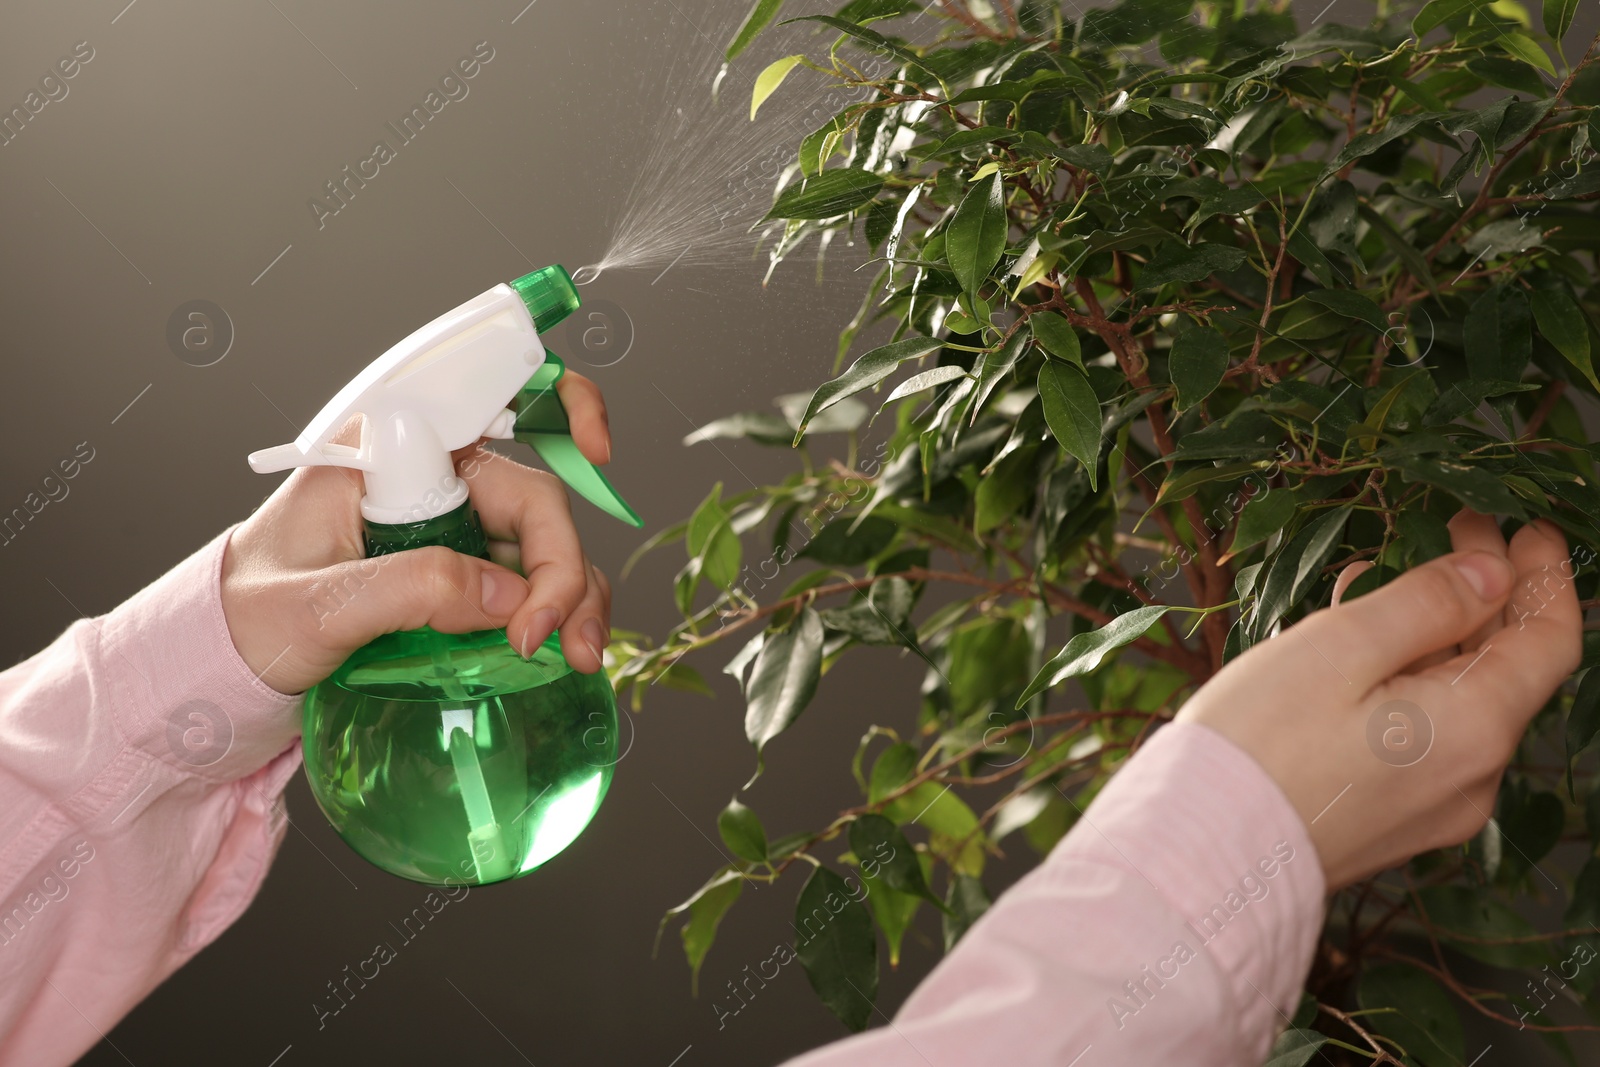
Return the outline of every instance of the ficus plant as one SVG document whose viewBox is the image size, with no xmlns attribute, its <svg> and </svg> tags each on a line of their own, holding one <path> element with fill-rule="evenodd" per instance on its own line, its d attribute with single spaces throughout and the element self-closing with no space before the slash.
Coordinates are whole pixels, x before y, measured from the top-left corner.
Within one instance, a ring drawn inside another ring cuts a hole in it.
<svg viewBox="0 0 1600 1067">
<path fill-rule="evenodd" d="M 779 484 L 708 498 L 646 546 L 687 545 L 673 593 L 684 620 L 660 641 L 623 641 L 614 679 L 635 702 L 653 682 L 710 692 L 695 664 L 708 660 L 739 681 L 757 774 L 842 655 L 917 657 L 926 679 L 898 705 L 875 709 L 851 763 L 859 790 L 826 825 L 775 835 L 738 799 L 717 820 L 731 862 L 668 915 L 695 974 L 745 884 L 791 878 L 800 886 L 792 949 L 821 999 L 853 1030 L 868 1024 L 883 956 L 892 967 L 918 914 L 937 910 L 947 949 L 989 903 L 984 869 L 1003 849 L 1046 854 L 1131 753 L 1228 660 L 1329 601 L 1335 573 L 1355 560 L 1375 563 L 1347 594 L 1356 597 L 1450 548 L 1446 520 L 1463 506 L 1518 522 L 1546 516 L 1567 532 L 1579 598 L 1595 597 L 1600 495 L 1582 412 L 1597 400 L 1600 86 L 1595 43 L 1567 42 L 1576 0 L 1436 0 L 1403 11 L 1380 1 L 1370 25 L 1299 24 L 1287 2 L 1135 0 L 1074 16 L 1041 1 L 852 0 L 835 14 L 789 21 L 803 47 L 756 78 L 752 112 L 790 77 L 832 78 L 851 103 L 801 140 L 760 229 L 773 263 L 837 236 L 877 270 L 834 352 L 818 354 L 816 391 L 703 426 L 689 442 L 737 437 L 797 451 L 799 470 Z M 1270 1062 L 1465 1064 L 1463 1012 L 1538 1031 L 1570 1060 L 1568 1031 L 1596 1029 L 1599 969 L 1571 963 L 1600 944 L 1600 794 L 1584 752 L 1600 728 L 1599 643 L 1587 642 L 1583 669 L 1539 715 L 1504 780 L 1496 819 L 1468 846 L 1431 853 L 1335 896 L 1300 1012 Z M 780 0 L 760 0 L 729 49 L 730 60 L 779 17 Z M 1556 972 L 1579 1007 L 1550 1011 Z"/>
</svg>

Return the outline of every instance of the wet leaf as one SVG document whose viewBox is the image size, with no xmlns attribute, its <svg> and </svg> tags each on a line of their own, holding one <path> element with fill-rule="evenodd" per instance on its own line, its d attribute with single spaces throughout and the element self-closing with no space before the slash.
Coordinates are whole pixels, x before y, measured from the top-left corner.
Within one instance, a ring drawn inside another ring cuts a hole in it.
<svg viewBox="0 0 1600 1067">
<path fill-rule="evenodd" d="M 1173 342 L 1170 355 L 1170 373 L 1177 396 L 1177 408 L 1181 410 L 1191 407 L 1203 400 L 1221 383 L 1229 361 L 1227 341 L 1219 330 L 1209 327 L 1196 327 L 1182 333 Z"/>
<path fill-rule="evenodd" d="M 768 635 L 756 656 L 747 690 L 746 737 L 760 755 L 768 742 L 788 728 L 802 712 L 814 694 L 820 677 L 824 628 L 816 612 L 806 607 L 787 631 Z"/>
<path fill-rule="evenodd" d="M 878 981 L 876 939 L 870 914 L 843 878 L 824 866 L 814 870 L 798 897 L 794 925 L 798 935 L 795 952 L 815 992 L 829 1010 L 854 1032 L 864 1030 L 872 1016 Z"/>
<path fill-rule="evenodd" d="M 1106 655 L 1133 642 L 1143 635 L 1170 609 L 1163 605 L 1146 605 L 1124 613 L 1096 630 L 1074 636 L 1061 651 L 1039 671 L 1017 702 L 1016 707 L 1020 711 L 1034 694 L 1056 686 L 1069 679 L 1098 669 Z"/>
<path fill-rule="evenodd" d="M 734 797 L 718 816 L 718 830 L 723 841 L 734 855 L 741 859 L 753 862 L 765 861 L 768 853 L 767 841 L 763 826 L 754 812 Z"/>
<path fill-rule="evenodd" d="M 758 75 L 753 85 L 750 113 L 750 120 L 754 120 L 760 107 L 776 90 L 794 67 L 804 61 L 805 55 L 792 55 L 773 62 Z"/>
<path fill-rule="evenodd" d="M 1046 421 L 1052 434 L 1065 450 L 1082 464 L 1087 472 L 1092 489 L 1097 488 L 1097 474 L 1101 424 L 1099 401 L 1084 372 L 1073 365 L 1056 361 L 1047 361 L 1040 370 L 1038 386 Z"/>
<path fill-rule="evenodd" d="M 857 168 L 836 168 L 805 178 L 785 189 L 778 197 L 765 219 L 826 219 L 845 214 L 871 201 L 882 187 L 884 180 L 882 176 Z"/>
<path fill-rule="evenodd" d="M 721 920 L 738 898 L 743 888 L 744 878 L 737 870 L 725 869 L 714 876 L 686 901 L 667 912 L 661 921 L 656 938 L 658 946 L 661 933 L 673 918 L 687 914 L 687 920 L 679 931 L 685 955 L 690 967 L 692 991 L 697 995 L 698 973 L 713 942 Z"/>
<path fill-rule="evenodd" d="M 944 341 L 928 337 L 910 337 L 869 351 L 854 362 L 842 375 L 818 387 L 806 408 L 799 424 L 802 431 L 817 415 L 845 398 L 885 380 L 904 362 L 927 355 L 943 347 Z"/>
<path fill-rule="evenodd" d="M 757 0 L 725 51 L 725 60 L 731 63 L 775 18 L 781 8 L 783 0 Z"/>
<path fill-rule="evenodd" d="M 949 224 L 946 242 L 946 256 L 961 287 L 971 298 L 976 298 L 979 289 L 997 263 L 1006 244 L 1007 218 L 1004 203 L 1002 177 L 996 173 L 973 185 L 962 200 Z"/>
<path fill-rule="evenodd" d="M 1388 963 L 1366 969 L 1361 975 L 1358 988 L 1358 1001 L 1364 1010 L 1392 1008 L 1395 1012 L 1375 1014 L 1369 1017 L 1371 1028 L 1399 1043 L 1407 1053 L 1425 1067 L 1457 1067 L 1466 1062 L 1464 1033 L 1456 1009 L 1449 996 L 1435 980 L 1416 968 L 1400 963 Z"/>
</svg>

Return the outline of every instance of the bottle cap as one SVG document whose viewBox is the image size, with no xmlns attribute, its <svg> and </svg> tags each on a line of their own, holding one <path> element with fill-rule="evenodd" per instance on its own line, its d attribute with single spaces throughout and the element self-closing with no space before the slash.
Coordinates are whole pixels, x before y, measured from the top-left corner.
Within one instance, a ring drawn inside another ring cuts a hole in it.
<svg viewBox="0 0 1600 1067">
<path fill-rule="evenodd" d="M 579 307 L 580 299 L 571 277 L 564 267 L 558 264 L 539 269 L 508 283 L 520 296 L 534 321 L 536 329 L 542 334 L 547 333 Z"/>
</svg>

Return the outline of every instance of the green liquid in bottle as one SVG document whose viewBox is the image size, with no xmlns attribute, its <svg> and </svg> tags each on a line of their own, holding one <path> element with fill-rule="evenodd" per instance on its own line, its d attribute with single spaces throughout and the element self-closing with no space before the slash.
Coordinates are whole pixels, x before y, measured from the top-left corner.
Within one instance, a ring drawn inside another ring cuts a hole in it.
<svg viewBox="0 0 1600 1067">
<path fill-rule="evenodd" d="M 580 675 L 564 660 L 554 634 L 526 661 L 510 647 L 503 629 L 451 636 L 426 629 L 389 634 L 365 646 L 306 696 L 303 741 L 307 779 L 321 810 L 348 844 L 371 863 L 402 877 L 430 884 L 485 884 L 519 877 L 537 868 L 570 844 L 591 821 L 609 786 L 617 756 L 617 717 L 614 693 L 604 673 Z M 368 527 L 369 555 L 435 543 L 486 557 L 476 518 L 465 505 L 444 517 L 402 527 Z"/>
</svg>

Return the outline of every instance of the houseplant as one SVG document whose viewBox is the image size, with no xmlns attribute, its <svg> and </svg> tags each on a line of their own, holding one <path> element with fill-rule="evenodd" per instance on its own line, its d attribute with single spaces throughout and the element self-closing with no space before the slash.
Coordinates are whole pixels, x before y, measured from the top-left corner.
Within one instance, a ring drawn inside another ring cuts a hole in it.
<svg viewBox="0 0 1600 1067">
<path fill-rule="evenodd" d="M 1403 11 L 1381 2 L 1371 25 L 1299 24 L 1286 3 L 1131 0 L 1075 18 L 1040 2 L 852 0 L 834 15 L 797 19 L 804 51 L 770 64 L 755 81 L 751 114 L 790 77 L 833 78 L 847 101 L 800 140 L 763 225 L 772 265 L 843 232 L 870 249 L 875 275 L 812 394 L 706 425 L 690 441 L 737 437 L 801 450 L 799 470 L 781 483 L 708 499 L 646 547 L 683 542 L 689 560 L 674 584 L 684 622 L 659 642 L 623 641 L 613 675 L 636 702 L 650 683 L 706 688 L 694 664 L 709 660 L 739 679 L 759 768 L 839 656 L 920 656 L 927 681 L 868 730 L 852 763 L 860 789 L 829 824 L 774 838 L 737 798 L 718 819 L 732 862 L 669 915 L 696 974 L 722 917 L 750 881 L 800 881 L 799 920 L 856 868 L 870 892 L 794 952 L 822 1000 L 852 1029 L 867 1025 L 883 948 L 892 964 L 918 909 L 939 908 L 947 948 L 986 905 L 985 864 L 1000 843 L 1046 853 L 1134 748 L 1230 657 L 1329 601 L 1334 572 L 1356 559 L 1377 564 L 1350 591 L 1355 596 L 1450 548 L 1444 521 L 1462 505 L 1518 520 L 1548 516 L 1568 533 L 1579 597 L 1595 596 L 1600 494 L 1579 406 L 1599 395 L 1593 249 L 1600 240 L 1596 43 L 1570 45 L 1575 0 L 1526 9 L 1514 0 L 1436 0 Z M 1461 1011 L 1539 1030 L 1560 1050 L 1582 1012 L 1553 1013 L 1532 980 L 1558 968 L 1593 1021 L 1597 967 L 1565 971 L 1600 915 L 1600 799 L 1585 752 L 1600 716 L 1600 643 L 1587 643 L 1584 669 L 1539 715 L 1502 788 L 1496 820 L 1467 847 L 1442 851 L 1338 894 L 1282 1061 L 1465 1063 Z M 778 18 L 781 0 L 759 0 L 727 51 L 730 62 Z M 1566 916 L 1536 928 L 1519 909 L 1540 900 Z"/>
</svg>

